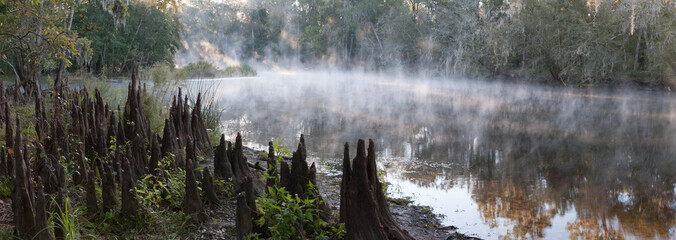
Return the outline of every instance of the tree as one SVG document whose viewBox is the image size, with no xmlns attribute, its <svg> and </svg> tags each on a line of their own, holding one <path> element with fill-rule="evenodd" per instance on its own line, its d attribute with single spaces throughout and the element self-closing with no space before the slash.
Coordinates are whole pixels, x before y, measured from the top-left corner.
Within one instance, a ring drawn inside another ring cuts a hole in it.
<svg viewBox="0 0 676 240">
<path fill-rule="evenodd" d="M 176 16 L 169 12 L 164 12 L 156 7 L 137 1 L 133 1 L 128 5 L 120 1 L 115 1 L 104 10 L 98 2 L 92 2 L 82 5 L 77 9 L 74 20 L 74 30 L 91 40 L 91 45 L 93 52 L 92 61 L 86 65 L 93 72 L 105 74 L 111 73 L 118 74 L 129 71 L 134 68 L 151 66 L 155 63 L 162 62 L 173 63 L 174 55 L 180 46 L 179 37 L 181 29 Z M 107 9 L 121 9 L 117 12 L 109 13 Z"/>
<path fill-rule="evenodd" d="M 69 24 L 68 20 L 69 10 L 75 3 L 71 1 L 62 0 L 52 1 L 41 1 L 37 0 L 23 1 L 1 1 L 0 5 L 0 53 L 3 63 L 10 66 L 16 78 L 15 89 L 17 93 L 22 86 L 28 95 L 39 94 L 39 80 L 43 65 L 47 60 L 55 60 L 62 61 L 65 67 L 71 65 L 70 57 L 78 57 L 82 51 L 87 49 L 88 43 L 87 38 L 80 38 L 77 34 L 67 30 Z"/>
</svg>

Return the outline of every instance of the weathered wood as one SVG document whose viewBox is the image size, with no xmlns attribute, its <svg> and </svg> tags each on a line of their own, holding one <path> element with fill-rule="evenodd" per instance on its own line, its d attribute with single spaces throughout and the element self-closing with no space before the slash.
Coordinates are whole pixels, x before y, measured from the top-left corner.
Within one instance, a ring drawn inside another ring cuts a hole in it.
<svg viewBox="0 0 676 240">
<path fill-rule="evenodd" d="M 123 121 L 124 123 L 124 119 L 121 119 L 118 123 L 117 130 L 117 134 L 118 134 L 116 139 L 119 146 L 124 146 L 126 145 L 127 137 L 124 126 Z M 120 112 L 119 106 L 118 108 L 118 112 Z"/>
<path fill-rule="evenodd" d="M 254 179 L 253 178 L 253 174 L 249 173 L 246 177 L 245 176 L 239 184 L 241 187 L 242 185 L 242 191 L 246 193 L 246 199 L 248 206 L 252 206 L 255 207 L 255 201 L 258 195 L 259 194 L 255 191 L 253 183 Z M 253 209 L 252 210 L 252 212 L 256 212 Z"/>
<path fill-rule="evenodd" d="M 188 159 L 192 159 L 195 165 L 198 165 L 197 155 L 195 147 L 195 144 L 190 137 L 188 137 L 186 143 L 185 149 L 186 153 L 186 158 Z"/>
<path fill-rule="evenodd" d="M 316 178 L 316 168 L 314 162 L 309 168 L 306 159 L 305 140 L 303 135 L 301 135 L 297 150 L 293 153 L 290 173 L 285 162 L 282 162 L 280 169 L 281 174 L 280 177 L 280 185 L 286 188 L 291 195 L 296 195 L 302 198 L 314 198 L 315 196 L 310 196 L 310 189 L 308 185 L 311 183 L 314 187 L 314 191 L 317 191 Z M 321 203 L 319 206 L 321 218 L 328 221 L 330 217 L 331 210 L 327 203 L 322 201 L 322 196 L 317 193 L 316 197 Z"/>
<path fill-rule="evenodd" d="M 202 212 L 203 210 L 200 198 L 200 193 L 198 189 L 194 173 L 194 165 L 193 160 L 189 158 L 187 161 L 186 167 L 185 190 L 185 194 L 184 199 L 182 204 L 183 210 L 186 214 L 190 214 Z"/>
<path fill-rule="evenodd" d="M 274 187 L 276 185 L 277 171 L 276 164 L 277 160 L 275 156 L 274 148 L 273 143 L 272 141 L 269 142 L 268 155 L 267 163 L 268 165 L 268 172 L 267 170 L 268 177 L 266 181 L 266 190 L 270 187 Z"/>
<path fill-rule="evenodd" d="M 132 167 L 135 174 L 135 176 L 139 176 L 143 175 L 146 171 L 147 161 L 147 154 L 145 144 L 146 140 L 140 134 L 135 136 L 132 141 L 130 153 L 132 158 L 130 158 Z"/>
<path fill-rule="evenodd" d="M 115 189 L 115 180 L 113 175 L 113 171 L 112 167 L 110 163 L 105 163 L 105 169 L 102 181 L 102 196 L 103 200 L 102 204 L 104 211 L 112 210 L 117 204 Z"/>
<path fill-rule="evenodd" d="M 279 181 L 280 187 L 285 187 L 283 188 L 288 189 L 288 184 L 290 180 L 289 179 L 291 174 L 290 169 L 287 162 L 283 161 L 281 161 L 280 167 L 279 172 L 280 170 L 280 179 Z"/>
<path fill-rule="evenodd" d="M 250 174 L 250 170 L 247 164 L 247 160 L 243 153 L 243 146 L 241 134 L 237 133 L 235 144 L 234 148 L 230 147 L 229 150 L 229 156 L 235 177 L 234 182 L 242 182 L 245 177 Z"/>
<path fill-rule="evenodd" d="M 92 170 L 88 170 L 87 178 L 86 191 L 86 202 L 87 212 L 90 217 L 97 213 L 99 211 L 97 198 L 96 195 L 96 187 L 95 174 Z"/>
<path fill-rule="evenodd" d="M 292 158 L 291 169 L 289 181 L 286 185 L 288 190 L 290 194 L 305 197 L 306 190 L 307 186 L 310 181 L 310 174 L 308 165 L 306 161 L 306 153 L 305 146 L 304 135 L 301 135 L 297 150 L 293 153 Z"/>
<path fill-rule="evenodd" d="M 123 170 L 122 174 L 121 195 L 121 212 L 129 215 L 136 216 L 137 212 L 139 209 L 139 204 L 135 196 L 135 185 L 136 179 L 133 175 L 133 170 L 130 165 L 129 161 L 125 156 L 122 160 Z"/>
<path fill-rule="evenodd" d="M 399 227 L 394 220 L 389 209 L 389 205 L 383 193 L 382 186 L 377 176 L 376 158 L 373 141 L 369 140 L 368 156 L 366 153 L 365 142 L 360 139 L 358 143 L 357 154 L 350 167 L 349 160 L 349 149 L 347 144 L 345 145 L 343 169 L 344 169 L 343 178 L 341 182 L 341 221 L 346 222 L 346 239 L 386 239 L 409 240 L 413 239 L 407 232 Z"/>
<path fill-rule="evenodd" d="M 212 205 L 215 205 L 220 204 L 216 195 L 216 191 L 214 186 L 213 179 L 208 168 L 203 168 L 202 175 L 201 186 L 204 192 L 204 194 L 208 203 Z"/>
<path fill-rule="evenodd" d="M 5 103 L 5 117 L 6 115 L 5 124 L 5 144 L 8 150 L 12 150 L 12 152 L 14 147 L 13 138 L 14 140 L 13 133 L 13 125 L 11 116 L 9 112 L 9 110 L 8 103 Z M 7 168 L 12 172 L 11 171 L 12 169 Z"/>
<path fill-rule="evenodd" d="M 228 157 L 227 147 L 224 135 L 222 133 L 219 144 L 216 148 L 214 152 L 214 177 L 218 179 L 222 179 L 226 180 L 230 179 L 232 181 L 236 180 L 233 171 L 231 163 Z"/>
<path fill-rule="evenodd" d="M 149 172 L 150 173 L 155 176 L 159 176 L 160 169 L 159 168 L 159 163 L 161 159 L 161 154 L 159 137 L 157 134 L 153 134 L 153 135 L 150 147 L 151 149 L 151 155 L 150 160 L 147 167 Z"/>
<path fill-rule="evenodd" d="M 387 234 L 389 239 L 404 240 L 413 240 L 406 230 L 403 230 L 395 221 L 389 208 L 389 204 L 384 193 L 382 184 L 377 176 L 377 170 L 375 149 L 374 142 L 369 138 L 368 156 L 367 156 L 369 176 L 369 180 L 371 184 L 371 188 L 374 189 L 374 193 L 377 205 L 378 214 L 379 214 L 381 222 Z"/>
<path fill-rule="evenodd" d="M 201 93 L 198 93 L 197 99 L 192 111 L 191 122 L 191 131 L 193 140 L 195 141 L 196 147 L 203 150 L 210 149 L 212 145 L 210 141 L 201 110 L 202 104 Z"/>
<path fill-rule="evenodd" d="M 14 158 L 14 174 L 12 190 L 12 206 L 14 217 L 15 228 L 18 236 L 24 239 L 29 239 L 34 235 L 35 223 L 35 218 L 34 214 L 35 210 L 35 204 L 34 199 L 31 193 L 31 177 L 29 176 L 30 170 L 27 166 L 24 157 L 24 146 L 21 135 L 21 123 L 17 115 L 17 121 L 16 137 L 13 144 L 14 148 L 13 154 Z"/>
<path fill-rule="evenodd" d="M 149 139 L 150 133 L 149 121 L 146 117 L 142 102 L 142 92 L 140 89 L 137 79 L 137 73 L 135 69 L 132 69 L 132 80 L 128 87 L 128 92 L 127 100 L 125 104 L 124 114 L 125 124 L 124 130 L 127 137 L 133 138 L 136 135 L 140 135 L 144 139 Z"/>
<path fill-rule="evenodd" d="M 247 194 L 244 192 L 242 192 L 237 195 L 236 212 L 236 219 L 237 239 L 242 240 L 246 238 L 253 230 L 252 213 L 251 209 L 247 203 Z"/>
<path fill-rule="evenodd" d="M 176 138 L 177 138 L 172 122 L 173 117 L 171 114 L 168 119 L 165 120 L 165 126 L 163 132 L 161 151 L 161 157 L 164 158 L 171 156 L 174 158 L 171 167 L 176 167 L 179 163 L 183 162 L 183 155 L 180 147 L 178 142 Z"/>
<path fill-rule="evenodd" d="M 107 147 L 110 148 L 113 144 L 113 143 L 117 142 L 117 138 L 118 132 L 117 134 L 118 129 L 117 118 L 115 114 L 111 112 L 109 119 L 108 126 L 106 144 L 107 142 Z M 111 141 L 115 138 L 115 142 Z"/>
<path fill-rule="evenodd" d="M 339 222 L 341 223 L 345 223 L 347 215 L 347 191 L 348 191 L 347 187 L 349 184 L 349 177 L 344 176 L 350 176 L 351 172 L 349 156 L 349 144 L 347 141 L 344 146 L 344 154 L 342 170 L 343 172 L 343 177 L 341 178 L 340 193 L 340 198 L 339 213 L 340 217 Z"/>
<path fill-rule="evenodd" d="M 42 180 L 39 175 L 37 178 L 36 191 L 37 189 L 35 204 L 36 202 L 35 211 L 35 228 L 33 233 L 35 237 L 31 239 L 42 240 L 48 240 L 52 238 L 49 232 L 47 221 L 46 200 L 42 185 L 43 185 Z"/>
</svg>

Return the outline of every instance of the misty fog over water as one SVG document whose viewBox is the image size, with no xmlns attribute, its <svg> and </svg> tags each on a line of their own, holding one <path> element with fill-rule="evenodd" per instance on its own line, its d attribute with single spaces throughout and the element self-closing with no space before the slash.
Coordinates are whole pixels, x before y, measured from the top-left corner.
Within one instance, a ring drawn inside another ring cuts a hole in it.
<svg viewBox="0 0 676 240">
<path fill-rule="evenodd" d="M 263 148 L 272 139 L 284 139 L 284 147 L 295 149 L 300 133 L 305 134 L 310 160 L 318 162 L 322 171 L 340 175 L 343 142 L 355 145 L 359 138 L 375 140 L 378 155 L 377 162 L 387 173 L 386 179 L 392 184 L 387 191 L 394 197 L 410 196 L 416 203 L 431 206 L 435 213 L 444 214 L 443 224 L 460 227 L 458 231 L 489 239 L 503 237 L 565 239 L 570 237 L 651 238 L 666 239 L 676 237 L 676 99 L 668 93 L 625 90 L 607 90 L 567 89 L 455 79 L 418 79 L 409 77 L 324 71 L 320 72 L 262 72 L 258 77 L 196 80 L 188 84 L 214 90 L 217 102 L 224 111 L 222 117 L 224 134 L 231 136 L 240 131 L 249 146 Z"/>
</svg>

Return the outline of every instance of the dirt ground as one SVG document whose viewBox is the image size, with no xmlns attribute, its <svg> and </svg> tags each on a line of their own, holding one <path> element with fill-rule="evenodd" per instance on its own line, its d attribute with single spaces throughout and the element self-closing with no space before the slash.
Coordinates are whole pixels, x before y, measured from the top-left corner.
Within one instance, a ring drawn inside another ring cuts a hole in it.
<svg viewBox="0 0 676 240">
<path fill-rule="evenodd" d="M 416 239 L 444 240 L 463 239 L 477 239 L 457 233 L 455 227 L 451 226 L 441 226 L 439 217 L 431 212 L 427 207 L 415 205 L 405 199 L 394 199 L 390 201 L 390 209 L 395 219 L 403 229 Z M 209 221 L 201 225 L 197 230 L 194 239 L 236 239 L 235 214 L 235 202 L 233 198 L 225 199 L 218 207 L 207 208 L 207 213 L 210 217 Z M 323 198 L 330 206 L 332 210 L 338 211 L 339 201 L 339 188 L 341 177 L 339 174 L 327 174 L 319 172 L 318 175 L 318 188 Z M 13 226 L 13 217 L 10 198 L 2 198 L 0 201 L 0 231 L 12 230 Z M 245 154 L 250 163 L 259 166 L 265 166 L 264 161 L 264 153 L 246 149 Z"/>
</svg>

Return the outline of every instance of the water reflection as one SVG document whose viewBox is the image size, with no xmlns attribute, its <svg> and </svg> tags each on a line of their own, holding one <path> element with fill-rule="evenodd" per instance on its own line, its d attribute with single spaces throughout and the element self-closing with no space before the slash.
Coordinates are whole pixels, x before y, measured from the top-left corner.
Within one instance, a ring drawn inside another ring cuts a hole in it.
<svg viewBox="0 0 676 240">
<path fill-rule="evenodd" d="M 449 196 L 457 201 L 470 201 L 471 209 L 446 209 L 440 205 L 434 209 L 450 216 L 459 216 L 454 211 L 477 211 L 479 219 L 466 219 L 482 223 L 466 229 L 486 237 L 523 238 L 564 238 L 571 237 L 616 239 L 637 237 L 672 238 L 676 236 L 676 163 L 674 146 L 676 142 L 676 100 L 665 94 L 635 93 L 618 91 L 560 90 L 526 86 L 466 81 L 430 81 L 413 83 L 383 76 L 340 75 L 333 73 L 306 73 L 294 75 L 265 75 L 256 79 L 220 80 L 218 98 L 225 111 L 223 118 L 226 132 L 243 131 L 247 140 L 262 145 L 274 137 L 287 138 L 287 146 L 293 146 L 299 133 L 306 133 L 309 151 L 320 163 L 334 169 L 339 169 L 342 142 L 353 142 L 358 138 L 374 138 L 390 178 L 399 183 L 397 191 L 402 195 L 430 192 L 429 196 Z M 457 224 L 461 219 L 445 220 Z M 420 203 L 430 197 L 418 197 Z"/>
</svg>

